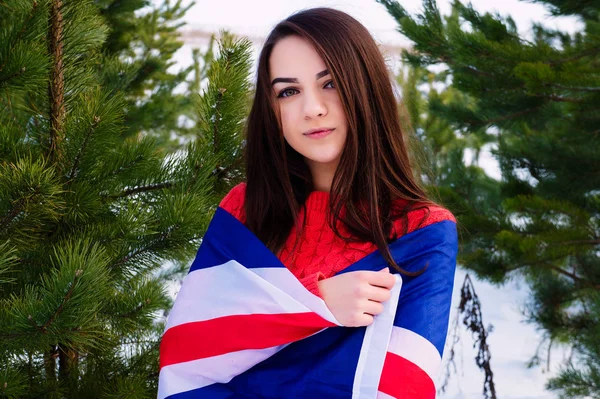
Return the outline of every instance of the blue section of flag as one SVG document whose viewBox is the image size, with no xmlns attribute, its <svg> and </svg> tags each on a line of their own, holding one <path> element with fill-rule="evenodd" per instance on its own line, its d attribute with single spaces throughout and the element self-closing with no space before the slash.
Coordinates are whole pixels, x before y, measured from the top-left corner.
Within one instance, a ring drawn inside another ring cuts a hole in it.
<svg viewBox="0 0 600 399">
<path fill-rule="evenodd" d="M 219 265 L 234 260 L 248 268 L 285 267 L 277 257 L 244 225 L 228 212 L 219 207 L 210 223 L 195 259 L 191 266 L 190 271 Z"/>
<path fill-rule="evenodd" d="M 417 277 L 402 276 L 403 284 L 394 325 L 410 330 L 422 336 L 432 343 L 442 355 L 447 333 L 447 327 L 449 318 L 448 301 L 452 295 L 456 258 L 458 247 L 456 225 L 453 221 L 442 221 L 417 230 L 399 238 L 388 246 L 393 258 L 402 269 L 411 272 L 425 271 Z M 342 271 L 344 273 L 360 270 L 368 270 L 377 271 L 388 265 L 379 251 L 375 251 Z"/>
</svg>

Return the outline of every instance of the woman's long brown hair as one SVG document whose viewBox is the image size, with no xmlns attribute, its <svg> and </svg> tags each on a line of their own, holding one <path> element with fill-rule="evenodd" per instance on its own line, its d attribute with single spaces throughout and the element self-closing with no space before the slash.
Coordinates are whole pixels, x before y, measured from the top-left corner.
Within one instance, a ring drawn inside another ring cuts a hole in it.
<svg viewBox="0 0 600 399">
<path fill-rule="evenodd" d="M 408 228 L 407 212 L 434 204 L 427 196 L 413 172 L 400 122 L 397 105 L 386 65 L 377 45 L 365 27 L 346 13 L 331 8 L 315 8 L 296 13 L 278 24 L 267 38 L 258 60 L 256 92 L 247 123 L 246 160 L 247 184 L 245 198 L 246 226 L 275 253 L 281 249 L 293 227 L 303 228 L 297 216 L 313 188 L 311 174 L 301 155 L 291 148 L 283 137 L 276 100 L 269 80 L 269 58 L 276 43 L 287 36 L 296 35 L 309 41 L 324 61 L 333 79 L 344 107 L 348 128 L 347 139 L 330 189 L 329 222 L 335 234 L 347 241 L 367 241 L 375 244 L 389 265 L 406 275 L 416 275 L 401 268 L 392 257 L 388 245 L 395 237 L 391 237 L 393 221 L 402 217 L 405 235 Z M 350 235 L 340 233 L 340 221 L 344 229 Z"/>
</svg>

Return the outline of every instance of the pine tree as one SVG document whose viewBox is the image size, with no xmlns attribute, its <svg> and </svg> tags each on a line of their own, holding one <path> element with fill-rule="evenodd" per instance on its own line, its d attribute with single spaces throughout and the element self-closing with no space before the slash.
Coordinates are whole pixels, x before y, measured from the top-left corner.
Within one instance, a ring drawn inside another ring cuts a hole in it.
<svg viewBox="0 0 600 399">
<path fill-rule="evenodd" d="M 154 135 L 139 131 L 126 135 L 127 130 L 144 128 L 126 121 L 127 85 L 137 75 L 137 67 L 104 53 L 109 32 L 94 1 L 63 2 L 59 0 L 7 0 L 0 2 L 0 397 L 16 398 L 155 397 L 158 369 L 157 344 L 164 327 L 156 318 L 171 306 L 161 269 L 167 261 L 183 264 L 192 259 L 218 201 L 241 176 L 239 157 L 242 141 L 240 129 L 245 115 L 249 90 L 250 42 L 223 34 L 218 53 L 207 73 L 211 81 L 203 96 L 196 100 L 198 125 L 194 139 L 178 152 L 166 152 Z M 117 71 L 121 79 L 107 80 L 103 71 Z"/>
<path fill-rule="evenodd" d="M 464 136 L 446 119 L 428 111 L 429 102 L 435 101 L 445 104 L 468 101 L 466 96 L 451 86 L 443 85 L 449 75 L 445 72 L 437 74 L 422 67 L 405 65 L 397 72 L 396 80 L 401 89 L 402 99 L 399 105 L 399 110 L 410 145 L 411 153 L 418 176 L 425 184 L 430 196 L 440 203 L 461 214 L 461 221 L 478 216 L 468 212 L 469 208 L 464 206 L 465 199 L 480 202 L 480 208 L 498 206 L 498 188 L 495 180 L 486 175 L 483 169 L 476 164 L 483 146 L 489 143 L 489 138 L 484 135 L 475 135 Z M 461 323 L 473 338 L 473 347 L 477 348 L 478 353 L 475 358 L 475 363 L 484 374 L 483 393 L 485 398 L 496 399 L 496 394 L 491 363 L 491 352 L 487 340 L 491 327 L 485 327 L 482 312 L 482 305 L 468 272 L 462 284 L 457 312 L 451 323 L 448 341 L 444 381 L 439 388 L 440 393 L 445 391 L 453 373 L 457 371 L 455 351 L 460 335 L 459 330 Z M 466 154 L 472 154 L 470 164 L 465 163 Z M 464 229 L 462 223 L 458 225 L 461 236 Z"/>
<path fill-rule="evenodd" d="M 107 68 L 103 63 L 96 64 L 105 85 L 117 80 L 126 102 L 124 110 L 124 122 L 126 127 L 122 132 L 123 138 L 141 132 L 154 136 L 161 147 L 168 151 L 181 148 L 181 143 L 189 140 L 193 137 L 198 120 L 196 112 L 195 96 L 200 93 L 200 82 L 204 81 L 213 56 L 214 39 L 210 42 L 206 52 L 202 53 L 197 49 L 192 50 L 193 64 L 183 68 L 175 62 L 175 55 L 182 49 L 183 43 L 179 36 L 178 29 L 184 26 L 183 18 L 185 14 L 195 3 L 190 2 L 163 0 L 159 3 L 146 0 L 130 0 L 126 1 L 106 0 L 94 0 L 109 30 L 107 38 L 102 47 L 102 52 L 108 57 L 126 61 L 132 73 L 124 75 L 120 69 L 115 70 Z"/>
<path fill-rule="evenodd" d="M 546 345 L 561 344 L 570 348 L 573 354 L 563 365 L 558 376 L 549 380 L 548 387 L 566 398 L 600 396 L 600 174 L 600 20 L 600 1 L 538 0 L 554 15 L 577 16 L 584 26 L 582 31 L 571 34 L 534 25 L 532 39 L 521 38 L 512 18 L 481 13 L 455 0 L 452 15 L 442 18 L 434 0 L 424 0 L 422 13 L 414 18 L 394 0 L 378 0 L 398 22 L 400 32 L 414 42 L 414 50 L 403 54 L 405 61 L 417 67 L 443 66 L 448 76 L 447 84 L 466 97 L 445 103 L 434 97 L 429 102 L 427 111 L 449 122 L 464 137 L 478 137 L 496 144 L 495 155 L 500 164 L 502 179 L 491 185 L 487 183 L 477 192 L 470 191 L 471 181 L 466 177 L 442 188 L 452 200 L 448 205 L 454 210 L 464 228 L 460 257 L 461 264 L 483 278 L 499 284 L 513 278 L 520 278 L 529 284 L 532 292 L 526 316 L 545 333 Z"/>
</svg>

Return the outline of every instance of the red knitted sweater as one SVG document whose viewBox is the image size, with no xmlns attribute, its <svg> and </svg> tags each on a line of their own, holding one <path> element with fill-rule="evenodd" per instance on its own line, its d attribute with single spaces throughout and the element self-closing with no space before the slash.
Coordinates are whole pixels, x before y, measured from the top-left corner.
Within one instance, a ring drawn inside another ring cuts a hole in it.
<svg viewBox="0 0 600 399">
<path fill-rule="evenodd" d="M 285 265 L 303 284 L 309 290 L 319 296 L 318 281 L 332 276 L 376 250 L 376 245 L 370 242 L 356 242 L 348 243 L 334 234 L 327 221 L 327 210 L 329 198 L 329 192 L 313 191 L 306 200 L 306 210 L 307 214 L 306 223 L 294 252 L 292 253 L 296 238 L 297 230 L 293 228 L 278 257 Z M 408 214 L 408 233 L 419 227 L 423 227 L 444 220 L 456 221 L 453 216 L 448 210 L 438 207 L 430 207 L 426 209 L 421 209 L 413 211 Z M 220 203 L 220 207 L 229 212 L 241 222 L 245 223 L 244 203 L 246 184 L 242 183 L 232 189 Z M 393 232 L 399 238 L 403 230 L 400 220 L 393 225 Z M 298 217 L 303 218 L 303 210 Z"/>
</svg>

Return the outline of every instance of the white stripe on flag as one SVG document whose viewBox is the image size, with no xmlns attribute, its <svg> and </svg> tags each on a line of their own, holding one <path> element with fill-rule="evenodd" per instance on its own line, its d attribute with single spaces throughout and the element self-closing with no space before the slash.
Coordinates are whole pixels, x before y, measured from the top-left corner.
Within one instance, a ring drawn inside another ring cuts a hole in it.
<svg viewBox="0 0 600 399">
<path fill-rule="evenodd" d="M 383 312 L 376 316 L 373 323 L 366 328 L 355 375 L 352 399 L 371 399 L 377 396 L 379 384 L 385 360 L 388 350 L 388 345 L 391 335 L 402 284 L 402 280 L 399 275 L 395 275 L 396 279 L 396 283 L 391 291 L 391 298 L 384 303 L 384 308 Z"/>
<path fill-rule="evenodd" d="M 302 283 L 286 268 L 253 268 L 252 271 L 257 275 L 269 282 L 275 287 L 284 287 L 285 294 L 289 295 L 306 306 L 312 311 L 330 322 L 341 326 L 329 309 L 322 298 L 315 295 L 306 289 Z"/>
<path fill-rule="evenodd" d="M 379 391 L 378 392 L 376 398 L 377 399 L 398 399 L 394 397 Z"/>
<path fill-rule="evenodd" d="M 287 346 L 288 345 L 280 345 L 280 346 L 263 349 L 253 350 L 244 350 L 207 358 L 169 365 L 162 368 L 159 375 L 159 384 L 158 399 L 162 399 L 175 394 L 205 387 L 215 383 L 227 383 L 236 376 L 249 369 L 260 362 L 268 358 Z"/>
<path fill-rule="evenodd" d="M 169 315 L 166 329 L 189 322 L 204 321 L 226 316 L 257 314 L 280 314 L 314 312 L 332 323 L 339 324 L 329 310 L 322 299 L 314 295 L 304 287 L 287 268 L 266 268 L 248 269 L 236 261 L 232 260 L 220 265 L 193 271 L 187 275 L 177 296 L 174 306 Z M 238 300 L 240 293 L 253 300 L 243 301 Z"/>
<path fill-rule="evenodd" d="M 426 372 L 434 383 L 437 379 L 437 375 L 441 362 L 441 358 L 439 353 L 435 346 L 428 340 L 412 331 L 404 328 L 397 327 L 393 327 L 392 333 L 389 345 L 388 351 L 397 355 L 413 363 Z"/>
</svg>

